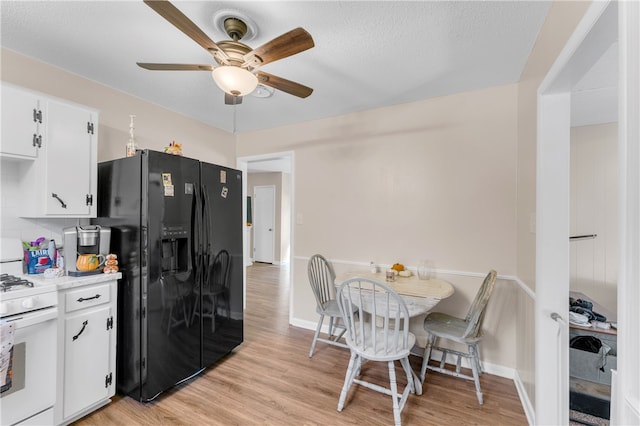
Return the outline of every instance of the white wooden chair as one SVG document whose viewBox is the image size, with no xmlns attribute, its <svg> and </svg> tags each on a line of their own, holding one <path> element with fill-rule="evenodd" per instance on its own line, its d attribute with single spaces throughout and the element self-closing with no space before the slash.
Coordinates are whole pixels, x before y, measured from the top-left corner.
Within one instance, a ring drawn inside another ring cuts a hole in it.
<svg viewBox="0 0 640 426">
<path fill-rule="evenodd" d="M 318 341 L 341 347 L 347 348 L 347 345 L 338 340 L 345 334 L 344 325 L 340 322 L 333 321 L 342 317 L 337 302 L 333 296 L 335 287 L 335 273 L 330 263 L 321 254 L 316 254 L 311 257 L 308 263 L 308 278 L 317 303 L 316 312 L 320 315 L 309 353 L 309 357 L 312 357 Z M 325 316 L 329 317 L 329 328 L 328 339 L 319 337 Z M 333 335 L 334 327 L 341 329 L 341 332 L 334 337 Z"/>
<path fill-rule="evenodd" d="M 479 404 L 483 405 L 483 397 L 478 376 L 483 373 L 478 353 L 478 345 L 483 336 L 482 325 L 487 306 L 494 287 L 497 275 L 496 271 L 491 270 L 485 278 L 479 290 L 464 319 L 455 317 L 444 313 L 434 312 L 427 315 L 424 322 L 424 329 L 430 334 L 425 349 L 420 378 L 424 381 L 427 369 L 457 377 L 474 381 Z M 435 346 L 436 338 L 450 340 L 467 346 L 469 352 L 463 352 Z M 443 355 L 438 366 L 433 366 L 428 364 L 433 349 L 441 351 Z M 452 371 L 444 368 L 448 353 L 457 356 L 456 370 Z M 472 375 L 461 373 L 461 358 L 469 359 L 472 371 Z"/>
<path fill-rule="evenodd" d="M 413 373 L 409 361 L 410 349 L 415 345 L 415 336 L 409 332 L 409 314 L 404 300 L 392 289 L 383 283 L 368 278 L 351 278 L 340 285 L 337 298 L 347 329 L 345 338 L 351 352 L 349 363 L 337 409 L 342 412 L 350 386 L 355 383 L 385 394 L 392 396 L 394 422 L 397 426 L 401 425 L 401 412 L 410 393 L 422 394 L 421 380 Z M 361 375 L 361 367 L 365 361 L 387 362 L 390 385 L 388 388 L 355 377 Z M 407 384 L 402 392 L 398 392 L 395 369 L 395 361 L 400 361 L 407 378 Z M 355 305 L 355 311 L 348 308 Z"/>
</svg>

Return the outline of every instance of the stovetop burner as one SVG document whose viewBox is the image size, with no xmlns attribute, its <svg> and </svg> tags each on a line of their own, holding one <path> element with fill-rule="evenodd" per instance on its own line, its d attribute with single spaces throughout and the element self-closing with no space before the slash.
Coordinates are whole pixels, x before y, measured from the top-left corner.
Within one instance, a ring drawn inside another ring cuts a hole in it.
<svg viewBox="0 0 640 426">
<path fill-rule="evenodd" d="M 34 287 L 34 284 L 32 282 L 19 277 L 18 277 L 4 273 L 0 275 L 0 291 L 6 292 L 18 287 Z"/>
</svg>

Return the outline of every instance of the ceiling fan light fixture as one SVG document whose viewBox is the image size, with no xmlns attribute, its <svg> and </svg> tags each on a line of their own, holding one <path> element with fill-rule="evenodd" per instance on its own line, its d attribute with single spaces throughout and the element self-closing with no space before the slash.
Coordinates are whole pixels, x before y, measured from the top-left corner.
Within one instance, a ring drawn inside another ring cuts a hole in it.
<svg viewBox="0 0 640 426">
<path fill-rule="evenodd" d="M 235 66 L 220 66 L 213 69 L 212 76 L 217 85 L 225 92 L 234 96 L 243 96 L 252 92 L 258 86 L 258 80 L 256 76 L 246 69 Z"/>
</svg>

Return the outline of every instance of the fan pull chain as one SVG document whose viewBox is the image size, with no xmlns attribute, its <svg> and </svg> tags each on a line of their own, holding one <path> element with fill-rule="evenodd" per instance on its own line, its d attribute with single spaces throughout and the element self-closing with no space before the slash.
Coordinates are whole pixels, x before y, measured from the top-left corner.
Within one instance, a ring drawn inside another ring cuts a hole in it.
<svg viewBox="0 0 640 426">
<path fill-rule="evenodd" d="M 233 134 L 237 133 L 236 132 L 236 118 L 237 108 L 237 104 L 234 103 L 233 108 Z"/>
</svg>

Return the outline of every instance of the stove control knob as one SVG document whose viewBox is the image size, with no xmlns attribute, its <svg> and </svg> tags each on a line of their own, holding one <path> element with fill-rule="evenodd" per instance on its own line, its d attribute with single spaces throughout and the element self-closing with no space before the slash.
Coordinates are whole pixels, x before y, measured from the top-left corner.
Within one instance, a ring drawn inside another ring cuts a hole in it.
<svg viewBox="0 0 640 426">
<path fill-rule="evenodd" d="M 22 307 L 26 309 L 30 309 L 33 308 L 34 304 L 34 302 L 33 298 L 27 298 L 22 301 Z"/>
</svg>

